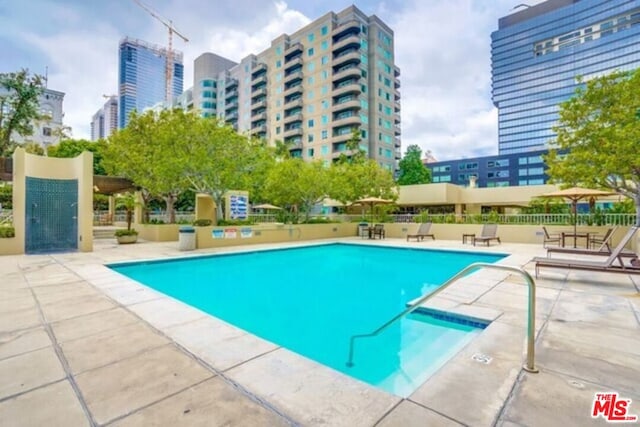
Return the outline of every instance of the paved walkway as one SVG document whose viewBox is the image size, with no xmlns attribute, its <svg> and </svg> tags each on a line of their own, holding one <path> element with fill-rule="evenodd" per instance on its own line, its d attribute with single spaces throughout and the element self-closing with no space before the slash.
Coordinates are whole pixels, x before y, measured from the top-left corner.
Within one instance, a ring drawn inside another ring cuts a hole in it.
<svg viewBox="0 0 640 427">
<path fill-rule="evenodd" d="M 523 372 L 527 288 L 520 277 L 488 270 L 470 275 L 432 300 L 428 306 L 491 320 L 492 324 L 405 400 L 381 391 L 245 332 L 121 276 L 102 266 L 107 262 L 186 255 L 173 243 L 143 243 L 119 247 L 111 240 L 97 241 L 94 253 L 0 257 L 0 424 L 15 426 L 148 425 L 171 426 L 266 425 L 422 426 L 427 425 L 515 426 L 519 425 L 570 426 L 606 425 L 606 421 L 589 417 L 595 392 L 615 391 L 631 401 L 631 412 L 640 415 L 640 277 L 544 269 L 537 283 L 537 362 L 540 374 Z M 544 253 L 538 246 L 505 244 L 476 250 L 512 253 L 502 264 L 525 266 L 532 257 Z M 385 245 L 462 249 L 460 242 L 442 241 L 414 243 L 387 238 Z M 371 244 L 354 238 L 354 243 Z"/>
</svg>

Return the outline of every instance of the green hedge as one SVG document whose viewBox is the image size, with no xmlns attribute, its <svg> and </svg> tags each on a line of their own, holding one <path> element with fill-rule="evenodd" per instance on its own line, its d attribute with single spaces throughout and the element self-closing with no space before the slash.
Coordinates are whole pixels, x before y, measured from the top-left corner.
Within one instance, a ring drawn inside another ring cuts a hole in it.
<svg viewBox="0 0 640 427">
<path fill-rule="evenodd" d="M 0 226 L 0 238 L 11 238 L 15 237 L 15 228 L 10 226 Z"/>
</svg>

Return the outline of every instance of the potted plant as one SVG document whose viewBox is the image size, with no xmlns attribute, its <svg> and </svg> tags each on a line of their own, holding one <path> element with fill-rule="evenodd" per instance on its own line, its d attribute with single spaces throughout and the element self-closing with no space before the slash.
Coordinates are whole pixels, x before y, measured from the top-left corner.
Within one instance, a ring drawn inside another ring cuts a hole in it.
<svg viewBox="0 0 640 427">
<path fill-rule="evenodd" d="M 115 235 L 119 244 L 136 243 L 138 232 L 134 229 L 131 228 L 134 209 L 138 203 L 136 202 L 135 197 L 132 193 L 126 193 L 118 198 L 117 207 L 125 209 L 126 215 L 127 229 L 123 230 L 116 230 Z"/>
</svg>

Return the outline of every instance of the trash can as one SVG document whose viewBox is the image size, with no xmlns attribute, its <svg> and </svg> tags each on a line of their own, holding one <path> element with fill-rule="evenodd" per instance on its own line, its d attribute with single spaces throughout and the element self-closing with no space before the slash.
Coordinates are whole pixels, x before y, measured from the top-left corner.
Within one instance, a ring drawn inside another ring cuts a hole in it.
<svg viewBox="0 0 640 427">
<path fill-rule="evenodd" d="M 196 236 L 194 227 L 179 227 L 179 250 L 181 251 L 196 250 Z"/>
<path fill-rule="evenodd" d="M 358 236 L 362 237 L 360 238 L 368 237 L 369 229 L 369 224 L 367 223 L 359 223 L 358 228 Z"/>
</svg>

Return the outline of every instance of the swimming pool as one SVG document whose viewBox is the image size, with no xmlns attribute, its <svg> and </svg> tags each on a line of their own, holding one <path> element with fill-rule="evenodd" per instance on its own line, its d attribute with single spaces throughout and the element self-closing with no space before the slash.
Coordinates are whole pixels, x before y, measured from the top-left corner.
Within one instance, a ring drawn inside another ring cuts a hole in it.
<svg viewBox="0 0 640 427">
<path fill-rule="evenodd" d="M 504 255 L 417 249 L 404 249 L 339 243 L 295 248 L 136 263 L 109 265 L 115 270 L 148 286 L 193 306 L 260 337 L 399 396 L 406 397 L 432 373 L 481 331 L 482 324 L 416 312 L 399 321 L 380 335 L 357 342 L 353 368 L 346 366 L 350 335 L 370 332 L 404 309 L 408 302 L 436 288 L 454 274 L 472 262 L 496 262 Z"/>
</svg>

